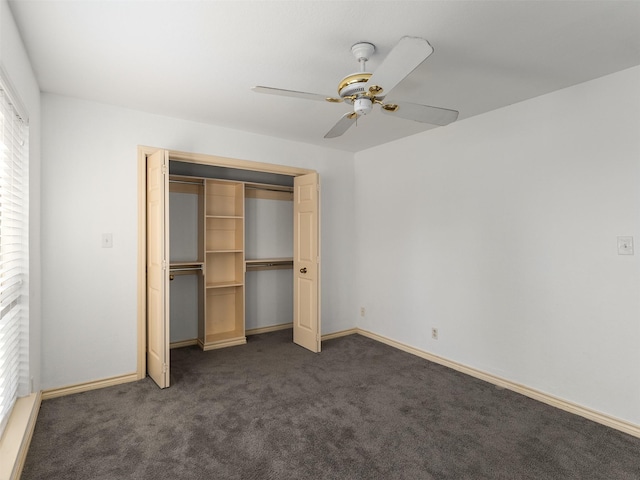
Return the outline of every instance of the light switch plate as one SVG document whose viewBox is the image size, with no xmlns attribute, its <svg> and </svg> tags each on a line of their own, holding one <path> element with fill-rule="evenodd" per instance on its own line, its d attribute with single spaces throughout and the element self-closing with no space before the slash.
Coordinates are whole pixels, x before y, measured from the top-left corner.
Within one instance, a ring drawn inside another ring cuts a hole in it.
<svg viewBox="0 0 640 480">
<path fill-rule="evenodd" d="M 618 236 L 617 239 L 618 255 L 634 255 L 633 238 L 632 236 Z"/>
</svg>

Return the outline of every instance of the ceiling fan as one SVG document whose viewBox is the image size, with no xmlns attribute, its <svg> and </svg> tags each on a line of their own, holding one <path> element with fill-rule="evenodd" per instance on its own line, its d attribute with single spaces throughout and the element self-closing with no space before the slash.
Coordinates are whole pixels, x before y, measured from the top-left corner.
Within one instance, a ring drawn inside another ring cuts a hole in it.
<svg viewBox="0 0 640 480">
<path fill-rule="evenodd" d="M 367 42 L 356 43 L 351 49 L 354 56 L 360 64 L 360 72 L 350 74 L 340 81 L 338 88 L 339 97 L 261 86 L 251 88 L 256 92 L 334 103 L 344 102 L 353 105 L 353 111 L 346 113 L 327 133 L 323 138 L 335 138 L 345 133 L 358 118 L 371 112 L 375 104 L 380 104 L 382 112 L 402 118 L 435 125 L 444 126 L 456 120 L 458 116 L 458 111 L 413 103 L 403 102 L 385 103 L 385 98 L 389 92 L 429 56 L 434 50 L 427 40 L 417 37 L 406 36 L 401 38 L 374 73 L 366 72 L 366 63 L 375 51 L 375 46 Z"/>
</svg>

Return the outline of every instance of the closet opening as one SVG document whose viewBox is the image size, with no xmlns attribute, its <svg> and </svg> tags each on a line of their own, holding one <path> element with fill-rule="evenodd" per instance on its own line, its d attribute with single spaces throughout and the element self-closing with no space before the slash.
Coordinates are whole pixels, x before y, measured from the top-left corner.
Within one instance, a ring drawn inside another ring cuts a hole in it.
<svg viewBox="0 0 640 480">
<path fill-rule="evenodd" d="M 293 327 L 293 341 L 314 352 L 320 352 L 319 277 L 319 209 L 317 172 L 303 169 L 203 155 L 139 147 L 139 171 L 144 177 L 144 200 L 139 202 L 140 210 L 144 206 L 144 220 L 139 229 L 144 231 L 144 254 L 145 287 L 139 289 L 139 299 L 144 293 L 144 308 L 140 308 L 139 317 L 139 378 L 147 372 L 162 389 L 170 384 L 169 349 L 196 344 L 204 350 L 244 344 L 247 336 Z"/>
<path fill-rule="evenodd" d="M 245 338 L 251 335 L 293 327 L 293 177 L 281 175 L 180 162 L 169 160 L 170 274 L 170 348 L 176 348 L 191 345 L 198 345 L 205 350 L 243 343 Z M 244 208 L 237 208 L 243 200 L 234 198 L 230 211 L 219 210 L 228 207 L 205 203 L 205 184 L 210 192 L 215 194 L 214 187 L 235 189 L 238 181 L 244 185 Z M 237 288 L 229 290 L 229 280 L 234 283 L 233 287 L 244 286 L 244 305 L 235 306 Z M 206 259 L 207 269 L 206 276 L 211 280 L 205 285 L 202 266 Z M 233 321 L 236 316 L 240 322 L 244 307 L 244 329 Z M 244 251 L 244 282 L 240 279 L 242 264 L 240 257 Z M 211 323 L 207 325 L 204 304 L 210 311 Z M 233 270 L 228 277 L 223 271 L 226 267 Z M 199 326 L 208 327 L 209 333 L 199 330 Z M 206 302 L 202 300 L 202 292 L 206 292 Z M 214 290 L 214 280 L 221 284 Z M 224 216 L 232 213 L 236 218 Z M 219 325 L 211 324 L 215 318 Z M 225 301 L 225 296 L 231 296 L 230 300 Z"/>
</svg>

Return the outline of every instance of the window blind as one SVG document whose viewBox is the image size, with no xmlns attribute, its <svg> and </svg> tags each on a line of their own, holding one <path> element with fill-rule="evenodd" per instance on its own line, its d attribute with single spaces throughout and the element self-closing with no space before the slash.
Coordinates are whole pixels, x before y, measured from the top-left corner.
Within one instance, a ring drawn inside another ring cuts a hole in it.
<svg viewBox="0 0 640 480">
<path fill-rule="evenodd" d="M 1 437 L 16 399 L 30 393 L 29 364 L 28 266 L 28 202 L 29 198 L 28 185 L 28 127 L 26 117 L 20 114 L 6 82 L 0 77 L 0 437 Z"/>
</svg>

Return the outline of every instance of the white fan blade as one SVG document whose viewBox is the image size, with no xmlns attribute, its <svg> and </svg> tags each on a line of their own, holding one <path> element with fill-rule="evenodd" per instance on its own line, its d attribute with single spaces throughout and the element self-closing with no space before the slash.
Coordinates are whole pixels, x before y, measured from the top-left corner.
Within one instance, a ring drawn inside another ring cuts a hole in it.
<svg viewBox="0 0 640 480">
<path fill-rule="evenodd" d="M 340 136 L 346 132 L 352 124 L 354 124 L 358 116 L 355 112 L 348 112 L 330 129 L 324 137 L 325 138 L 334 138 Z"/>
<path fill-rule="evenodd" d="M 323 101 L 338 102 L 343 100 L 319 94 L 295 91 L 268 87 L 262 86 L 256 86 L 251 88 L 254 92 L 268 94 L 285 96 L 319 101 Z"/>
<path fill-rule="evenodd" d="M 375 86 L 383 87 L 379 95 L 386 95 L 430 55 L 433 51 L 432 46 L 424 39 L 417 37 L 410 37 L 406 36 L 401 38 L 397 45 L 390 52 L 379 67 L 375 71 L 367 83 L 368 87 Z"/>
<path fill-rule="evenodd" d="M 394 111 L 385 109 L 384 107 L 380 109 L 383 113 L 393 115 L 402 118 L 419 122 L 443 126 L 453 122 L 458 118 L 458 111 L 406 102 L 394 102 L 393 104 L 399 107 Z"/>
</svg>

